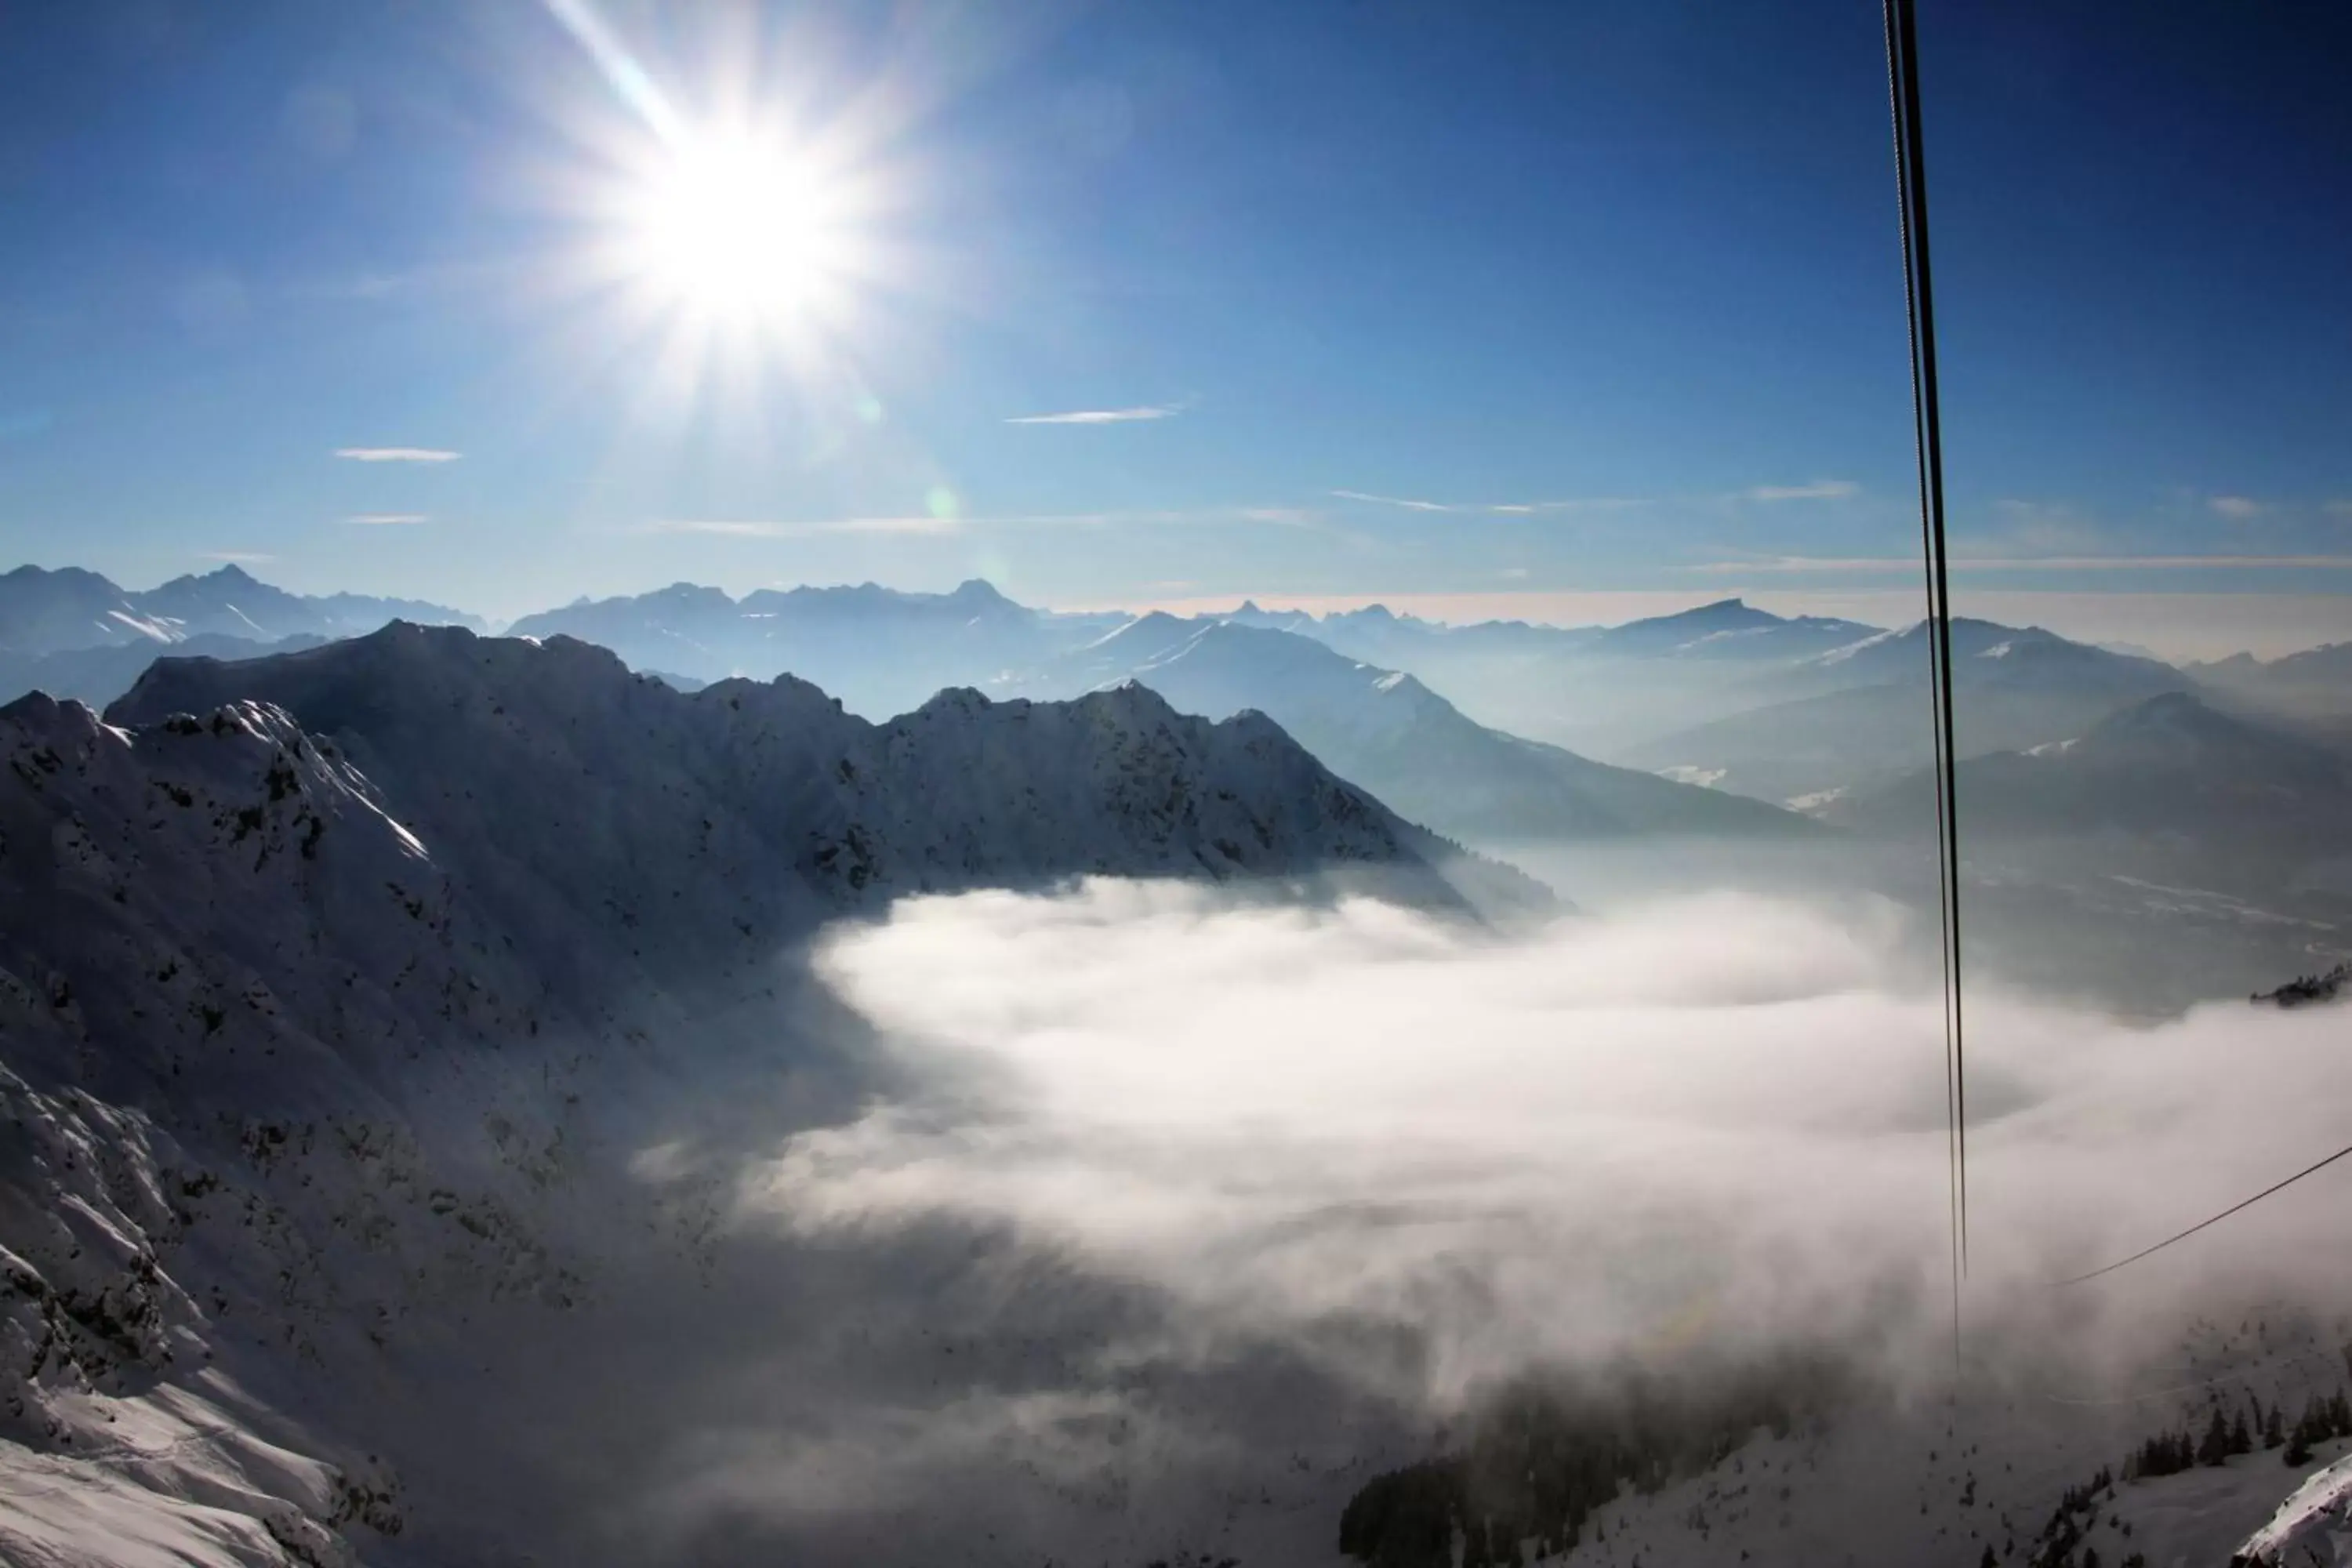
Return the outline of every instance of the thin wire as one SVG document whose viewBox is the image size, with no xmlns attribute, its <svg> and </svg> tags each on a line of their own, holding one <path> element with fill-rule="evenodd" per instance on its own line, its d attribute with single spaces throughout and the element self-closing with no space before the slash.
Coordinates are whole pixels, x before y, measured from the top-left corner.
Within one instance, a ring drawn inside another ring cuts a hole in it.
<svg viewBox="0 0 2352 1568">
<path fill-rule="evenodd" d="M 1948 580 L 1945 563 L 1941 444 L 1924 170 L 1918 109 L 1916 27 L 1910 0 L 1884 0 L 1889 87 L 1898 189 L 1898 206 L 1927 599 L 1938 847 L 1937 870 L 1946 1040 L 1946 1075 L 1955 1356 L 1959 1355 L 1961 1281 L 1967 1272 L 1966 1112 L 1958 911 L 1958 865 L 1953 790 Z"/>
<path fill-rule="evenodd" d="M 1925 460 L 1932 544 L 1929 558 L 1934 623 L 1939 741 L 1938 764 L 1944 805 L 1942 841 L 1949 955 L 1955 1136 L 1958 1151 L 1958 1243 L 1963 1277 L 1969 1266 L 1968 1123 L 1965 1066 L 1965 991 L 1960 902 L 1959 832 L 1957 816 L 1957 757 L 1952 626 L 1940 423 L 1939 377 L 1928 239 L 1928 207 L 1913 0 L 1897 0 L 1904 42 L 1905 110 L 1909 155 L 1908 174 L 1916 255 L 1919 372 Z"/>
<path fill-rule="evenodd" d="M 2338 1161 L 2352 1155 L 2352 1144 L 2347 1146 L 2241 1202 L 2140 1251 L 2090 1272 L 2054 1282 L 2053 1288 L 2065 1288 L 2107 1275 L 2164 1249 L 2240 1212 Z"/>
</svg>

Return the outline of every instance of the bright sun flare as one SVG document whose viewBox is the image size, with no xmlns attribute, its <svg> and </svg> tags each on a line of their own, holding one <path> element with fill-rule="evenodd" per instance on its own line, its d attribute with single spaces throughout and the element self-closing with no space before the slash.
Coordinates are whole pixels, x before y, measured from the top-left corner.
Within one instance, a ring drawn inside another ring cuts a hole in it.
<svg viewBox="0 0 2352 1568">
<path fill-rule="evenodd" d="M 841 190 L 807 162 L 782 147 L 738 138 L 680 148 L 646 185 L 631 216 L 638 267 L 650 281 L 679 304 L 698 313 L 740 318 L 789 319 L 805 314 L 847 273 L 855 258 Z"/>
</svg>

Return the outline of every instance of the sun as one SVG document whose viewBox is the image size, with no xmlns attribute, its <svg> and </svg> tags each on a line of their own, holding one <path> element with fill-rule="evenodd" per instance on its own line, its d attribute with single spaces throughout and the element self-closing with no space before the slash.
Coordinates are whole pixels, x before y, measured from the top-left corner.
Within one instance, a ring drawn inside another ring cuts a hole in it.
<svg viewBox="0 0 2352 1568">
<path fill-rule="evenodd" d="M 625 216 L 631 268 L 646 284 L 689 314 L 735 321 L 790 324 L 827 308 L 859 268 L 859 249 L 848 184 L 824 172 L 808 154 L 781 142 L 736 134 L 688 142 L 668 148 L 658 163 L 646 171 Z"/>
</svg>

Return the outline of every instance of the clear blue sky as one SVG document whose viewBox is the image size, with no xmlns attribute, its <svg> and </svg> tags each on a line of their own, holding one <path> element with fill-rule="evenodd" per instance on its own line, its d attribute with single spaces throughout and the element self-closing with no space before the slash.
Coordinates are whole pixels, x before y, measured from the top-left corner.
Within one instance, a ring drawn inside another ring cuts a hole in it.
<svg viewBox="0 0 2352 1568">
<path fill-rule="evenodd" d="M 1448 5 L 1412 0 L 718 8 L 530 0 L 90 0 L 0 7 L 0 563 L 87 563 L 136 586 L 234 554 L 289 587 L 411 593 L 501 614 L 682 579 L 751 585 L 865 579 L 929 588 L 978 574 L 1035 603 L 1434 595 L 1508 607 L 1606 594 L 1912 603 L 1911 454 L 1879 15 L 1865 0 Z M 2339 7 L 1924 2 L 1927 114 L 1940 269 L 1954 505 L 1974 595 L 2283 595 L 2322 622 L 2352 578 L 2351 24 Z M 612 258 L 643 220 L 614 218 L 675 137 L 709 142 L 748 110 L 823 188 L 828 280 L 786 321 L 715 310 Z M 354 459 L 337 451 L 404 448 L 457 458 Z"/>
</svg>

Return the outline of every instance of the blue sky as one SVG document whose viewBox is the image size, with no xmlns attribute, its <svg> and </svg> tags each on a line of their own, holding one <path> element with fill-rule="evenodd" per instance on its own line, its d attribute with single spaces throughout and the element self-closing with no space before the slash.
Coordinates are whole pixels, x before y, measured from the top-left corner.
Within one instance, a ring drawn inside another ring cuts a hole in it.
<svg viewBox="0 0 2352 1568">
<path fill-rule="evenodd" d="M 870 578 L 920 588 L 983 574 L 1033 603 L 1383 597 L 1469 611 L 1663 605 L 1730 593 L 1900 616 L 1916 601 L 1909 426 L 1878 12 L 1870 3 L 1430 5 L 1418 0 L 665 10 L 599 0 L 92 2 L 0 12 L 0 559 L 94 565 L 135 586 L 235 555 L 287 586 L 424 595 L 499 614 L 688 578 L 731 586 Z M 2279 624 L 2351 637 L 2352 315 L 2343 298 L 2352 36 L 2328 9 L 1925 3 L 1922 43 L 1963 608 L 2104 599 L 2106 622 L 2211 616 L 2245 642 Z M 615 217 L 672 137 L 707 138 L 748 119 L 806 163 L 840 234 L 827 283 L 788 322 L 713 314 L 615 264 Z"/>
</svg>

